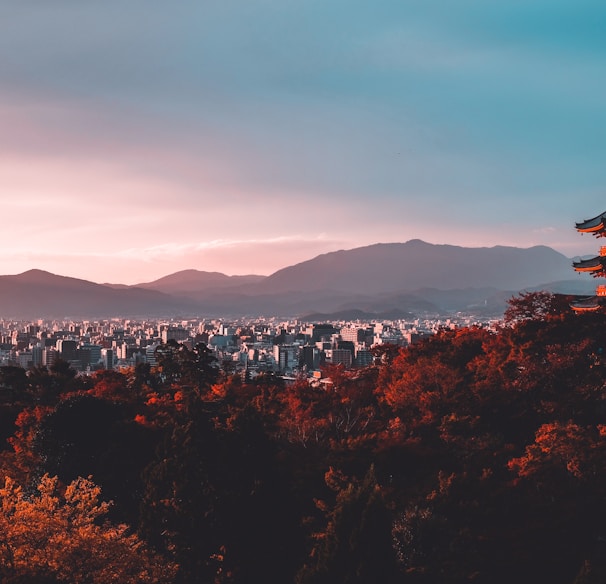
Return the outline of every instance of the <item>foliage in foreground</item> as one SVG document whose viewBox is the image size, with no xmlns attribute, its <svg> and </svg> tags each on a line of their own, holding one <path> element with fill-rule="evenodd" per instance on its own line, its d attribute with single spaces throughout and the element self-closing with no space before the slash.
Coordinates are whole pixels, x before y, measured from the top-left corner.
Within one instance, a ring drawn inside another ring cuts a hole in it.
<svg viewBox="0 0 606 584">
<path fill-rule="evenodd" d="M 1 510 L 0 515 L 0 571 L 4 582 L 19 578 L 33 582 L 37 580 L 76 583 L 104 584 L 112 582 L 121 583 L 167 583 L 172 581 L 177 568 L 150 551 L 136 534 L 130 533 L 126 525 L 114 525 L 107 521 L 108 503 L 100 501 L 100 488 L 89 480 L 80 478 L 61 489 L 57 478 L 44 475 L 37 486 L 37 493 L 27 493 L 10 478 L 6 478 L 4 487 L 0 491 Z"/>
<path fill-rule="evenodd" d="M 310 387 L 304 379 L 288 386 L 271 374 L 247 382 L 217 368 L 204 346 L 192 350 L 173 344 L 161 348 L 158 367 L 139 366 L 131 371 L 99 373 L 90 379 L 75 378 L 64 365 L 26 373 L 16 368 L 0 368 L 0 414 L 8 443 L 0 455 L 0 468 L 10 479 L 3 490 L 2 556 L 3 581 L 157 582 L 230 584 L 294 582 L 298 584 L 396 582 L 407 584 L 519 583 L 590 584 L 606 581 L 606 315 L 574 315 L 563 299 L 539 292 L 513 299 L 504 326 L 496 332 L 474 327 L 443 331 L 407 349 L 380 348 L 374 365 L 363 370 L 328 369 L 333 385 L 327 389 Z"/>
</svg>

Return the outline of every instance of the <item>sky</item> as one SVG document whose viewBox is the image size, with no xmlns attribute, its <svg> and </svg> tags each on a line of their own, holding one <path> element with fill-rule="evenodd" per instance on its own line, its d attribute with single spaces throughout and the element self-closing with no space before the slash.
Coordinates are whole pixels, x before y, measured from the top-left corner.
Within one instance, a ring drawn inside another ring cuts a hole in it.
<svg viewBox="0 0 606 584">
<path fill-rule="evenodd" d="M 127 0 L 0 0 L 0 274 L 15 274 L 35 268 L 91 281 L 136 284 L 188 268 L 234 274 L 266 274 L 329 251 L 419 238 L 431 243 L 474 247 L 547 245 L 570 257 L 597 253 L 599 241 L 575 232 L 574 223 L 606 211 L 606 4 L 601 0 L 457 0 Z"/>
</svg>

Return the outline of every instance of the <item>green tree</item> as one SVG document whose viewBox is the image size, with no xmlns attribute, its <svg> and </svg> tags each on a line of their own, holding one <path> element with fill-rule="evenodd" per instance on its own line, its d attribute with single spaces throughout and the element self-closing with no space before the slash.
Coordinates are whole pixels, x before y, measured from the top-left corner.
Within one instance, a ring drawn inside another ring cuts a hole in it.
<svg viewBox="0 0 606 584">
<path fill-rule="evenodd" d="M 81 476 L 93 476 L 96 483 L 102 487 L 105 496 L 115 501 L 111 515 L 131 524 L 136 524 L 138 520 L 139 504 L 143 488 L 141 473 L 152 458 L 159 437 L 154 430 L 136 422 L 133 410 L 127 403 L 102 399 L 86 394 L 72 396 L 63 400 L 37 423 L 32 446 L 33 452 L 41 462 L 42 471 L 58 476 L 65 484 Z"/>
<path fill-rule="evenodd" d="M 275 447 L 267 435 L 256 411 L 251 407 L 235 414 L 229 419 L 226 427 L 216 427 L 217 420 L 212 417 L 211 403 L 192 402 L 183 420 L 173 426 L 158 452 L 158 457 L 146 471 L 146 490 L 143 502 L 142 532 L 151 542 L 167 550 L 172 550 L 179 565 L 181 581 L 190 583 L 227 582 L 250 583 L 291 581 L 300 559 L 301 539 L 297 510 L 290 494 L 288 477 L 277 463 Z"/>
<path fill-rule="evenodd" d="M 15 366 L 2 366 L 0 369 L 0 394 L 3 402 L 11 403 L 19 399 L 23 400 L 28 383 L 26 372 L 23 368 Z"/>
<path fill-rule="evenodd" d="M 331 584 L 337 582 L 341 584 L 385 584 L 402 581 L 396 565 L 396 558 L 391 539 L 391 515 L 388 510 L 372 466 L 360 483 L 350 482 L 343 486 L 342 480 L 332 481 L 331 473 L 327 473 L 327 482 L 337 490 L 335 506 L 327 512 L 327 525 L 323 532 L 316 534 L 316 544 L 308 562 L 299 573 L 297 579 L 297 584 Z"/>
<path fill-rule="evenodd" d="M 162 382 L 166 386 L 173 384 L 179 384 L 182 389 L 189 388 L 201 393 L 205 393 L 217 379 L 220 373 L 217 361 L 212 352 L 205 344 L 199 343 L 191 350 L 173 340 L 169 340 L 166 344 L 157 347 L 156 356 L 158 364 L 156 369 Z"/>
</svg>

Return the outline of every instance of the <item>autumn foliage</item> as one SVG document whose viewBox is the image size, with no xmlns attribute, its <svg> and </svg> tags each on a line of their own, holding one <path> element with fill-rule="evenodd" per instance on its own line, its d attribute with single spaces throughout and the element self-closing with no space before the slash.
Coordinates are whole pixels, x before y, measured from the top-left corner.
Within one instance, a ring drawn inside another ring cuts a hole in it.
<svg viewBox="0 0 606 584">
<path fill-rule="evenodd" d="M 38 484 L 36 493 L 26 493 L 23 488 L 8 477 L 0 491 L 0 530 L 2 534 L 0 545 L 0 572 L 6 582 L 17 576 L 32 579 L 52 579 L 58 582 L 104 584 L 112 582 L 128 584 L 149 583 L 165 583 L 173 581 L 176 571 L 175 565 L 150 552 L 141 539 L 124 525 L 115 525 L 105 521 L 110 505 L 100 500 L 101 489 L 89 480 L 80 478 L 61 489 L 57 478 L 44 475 Z"/>
<path fill-rule="evenodd" d="M 1 582 L 35 582 L 316 583 L 529 583 L 582 584 L 606 581 L 606 317 L 598 313 L 574 315 L 562 298 L 534 292 L 512 299 L 502 327 L 495 332 L 479 327 L 444 330 L 406 349 L 383 348 L 372 365 L 362 370 L 326 369 L 330 382 L 316 388 L 303 378 L 289 384 L 270 373 L 248 381 L 218 366 L 203 344 L 191 350 L 172 342 L 158 351 L 159 365 L 77 378 L 63 364 L 53 370 L 0 368 L 0 408 L 6 439 L 0 458 L 2 473 L 0 532 Z"/>
</svg>

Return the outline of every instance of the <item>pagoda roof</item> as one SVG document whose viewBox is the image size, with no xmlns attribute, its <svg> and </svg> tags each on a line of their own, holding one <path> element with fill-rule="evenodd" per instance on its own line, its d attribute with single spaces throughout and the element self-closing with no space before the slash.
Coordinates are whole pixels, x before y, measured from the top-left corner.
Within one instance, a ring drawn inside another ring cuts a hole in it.
<svg viewBox="0 0 606 584">
<path fill-rule="evenodd" d="M 592 233 L 598 235 L 604 233 L 606 230 L 606 211 L 599 215 L 590 219 L 585 220 L 581 222 L 577 222 L 575 225 L 577 231 L 584 233 Z"/>
<path fill-rule="evenodd" d="M 580 272 L 587 272 L 592 273 L 595 275 L 606 271 L 606 256 L 597 256 L 592 258 L 573 262 L 573 267 L 575 271 Z"/>
<path fill-rule="evenodd" d="M 601 308 L 600 298 L 596 296 L 590 296 L 573 302 L 569 305 L 574 311 L 579 312 L 586 312 L 595 311 Z"/>
</svg>

